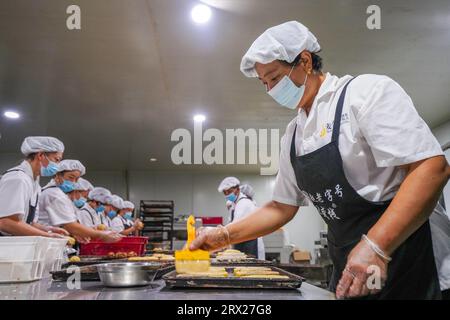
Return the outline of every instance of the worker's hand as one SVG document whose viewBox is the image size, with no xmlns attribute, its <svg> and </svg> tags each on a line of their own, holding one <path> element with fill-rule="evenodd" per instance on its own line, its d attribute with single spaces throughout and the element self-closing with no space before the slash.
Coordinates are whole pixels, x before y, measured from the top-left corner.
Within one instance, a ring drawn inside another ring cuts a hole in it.
<svg viewBox="0 0 450 320">
<path fill-rule="evenodd" d="M 189 250 L 193 250 L 200 249 L 211 251 L 223 248 L 230 245 L 230 239 L 228 230 L 222 226 L 217 227 L 203 227 L 198 229 L 196 233 L 196 239 L 190 244 Z"/>
<path fill-rule="evenodd" d="M 388 262 L 380 256 L 368 245 L 366 241 L 361 240 L 348 256 L 347 263 L 336 289 L 336 297 L 339 299 L 345 298 L 360 297 L 378 293 L 383 287 L 387 277 L 387 272 Z"/>
<path fill-rule="evenodd" d="M 53 232 L 51 233 L 56 233 L 64 236 L 68 236 L 70 235 L 68 231 L 62 228 L 56 227 L 49 227 L 49 230 L 47 230 Z"/>
<path fill-rule="evenodd" d="M 135 230 L 142 230 L 143 228 L 143 224 L 140 219 L 136 219 L 133 226 L 135 227 Z"/>
<path fill-rule="evenodd" d="M 47 232 L 47 237 L 51 238 L 62 239 L 66 238 L 67 237 L 61 234 L 51 232 Z"/>
<path fill-rule="evenodd" d="M 122 237 L 123 236 L 113 231 L 102 231 L 101 234 L 100 239 L 105 242 L 109 242 L 110 243 L 119 241 Z"/>
<path fill-rule="evenodd" d="M 91 239 L 89 237 L 73 236 L 73 238 L 75 238 L 77 242 L 81 244 L 85 244 L 89 243 Z"/>
</svg>

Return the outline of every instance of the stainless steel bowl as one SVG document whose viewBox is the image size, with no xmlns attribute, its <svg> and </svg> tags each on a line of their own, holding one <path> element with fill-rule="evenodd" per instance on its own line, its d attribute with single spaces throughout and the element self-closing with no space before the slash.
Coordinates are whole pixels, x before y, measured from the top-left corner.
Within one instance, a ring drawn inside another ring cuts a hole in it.
<svg viewBox="0 0 450 320">
<path fill-rule="evenodd" d="M 98 273 L 103 285 L 110 287 L 129 287 L 149 285 L 154 279 L 159 268 L 161 268 L 161 264 L 148 262 L 143 262 L 139 263 L 135 262 L 125 262 L 121 263 L 109 263 L 96 265 Z"/>
</svg>

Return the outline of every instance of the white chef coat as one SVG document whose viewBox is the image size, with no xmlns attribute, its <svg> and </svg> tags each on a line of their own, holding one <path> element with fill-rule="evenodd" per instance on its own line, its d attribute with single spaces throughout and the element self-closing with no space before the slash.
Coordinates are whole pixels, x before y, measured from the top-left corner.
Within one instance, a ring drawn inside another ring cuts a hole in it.
<svg viewBox="0 0 450 320">
<path fill-rule="evenodd" d="M 100 216 L 101 225 L 102 224 L 106 226 L 108 230 L 110 230 L 112 226 L 112 222 L 110 218 L 109 217 L 104 214 L 106 213 L 102 213 Z"/>
<path fill-rule="evenodd" d="M 41 190 L 39 183 L 39 177 L 34 179 L 31 166 L 27 161 L 23 161 L 19 166 L 7 170 L 22 170 L 20 171 L 14 171 L 3 175 L 0 180 L 0 218 L 7 217 L 12 215 L 19 214 L 24 222 L 26 221 L 29 211 L 29 205 L 35 206 Z"/>
<path fill-rule="evenodd" d="M 79 223 L 87 227 L 94 228 L 98 226 L 101 222 L 99 214 L 88 204 L 90 203 L 85 203 L 85 205 L 81 208 L 77 210 L 77 214 Z"/>
<path fill-rule="evenodd" d="M 28 161 L 24 161 L 18 166 L 7 170 L 22 170 L 20 171 L 15 171 L 4 174 L 0 180 L 0 218 L 2 218 L 18 214 L 23 221 L 26 221 L 29 211 L 30 203 L 33 207 L 37 205 L 37 201 L 41 190 L 39 183 L 39 177 L 34 179 L 31 166 Z"/>
<path fill-rule="evenodd" d="M 77 221 L 77 209 L 70 198 L 58 186 L 57 188 L 53 179 L 43 188 L 39 201 L 39 218 L 38 222 L 43 225 L 55 226 L 59 226 Z"/>
<path fill-rule="evenodd" d="M 444 155 L 440 145 L 414 107 L 413 102 L 404 90 L 393 80 L 386 76 L 369 74 L 357 76 L 348 86 L 343 108 L 339 139 L 339 149 L 343 162 L 343 169 L 350 184 L 362 197 L 370 201 L 379 201 L 392 199 L 405 177 L 405 171 L 397 166 L 411 163 L 435 156 Z M 295 145 L 297 156 L 307 154 L 330 143 L 337 101 L 344 85 L 351 79 L 349 75 L 339 78 L 328 73 L 315 98 L 308 117 L 303 109 L 299 110 L 297 117 L 290 122 L 282 139 L 279 170 L 274 189 L 273 200 L 289 205 L 300 206 L 309 204 L 305 193 L 299 190 L 290 159 L 290 149 L 293 132 L 297 124 Z"/>
<path fill-rule="evenodd" d="M 128 222 L 126 219 L 119 215 L 118 215 L 112 219 L 111 226 L 112 230 L 117 232 L 119 233 L 126 229 L 130 228 L 129 224 L 128 226 Z"/>
<path fill-rule="evenodd" d="M 244 195 L 245 194 L 240 193 L 237 200 L 236 201 L 234 207 L 234 221 L 237 221 L 241 219 L 255 211 L 257 207 L 254 202 Z M 262 237 L 261 237 L 257 239 L 258 245 L 257 243 L 258 249 L 258 259 L 261 260 L 265 260 L 265 252 L 264 243 Z"/>
<path fill-rule="evenodd" d="M 438 273 L 439 280 L 441 291 L 450 289 L 450 221 L 442 205 L 438 203 L 429 219 L 432 237 L 433 250 L 435 257 L 435 261 Z"/>
</svg>

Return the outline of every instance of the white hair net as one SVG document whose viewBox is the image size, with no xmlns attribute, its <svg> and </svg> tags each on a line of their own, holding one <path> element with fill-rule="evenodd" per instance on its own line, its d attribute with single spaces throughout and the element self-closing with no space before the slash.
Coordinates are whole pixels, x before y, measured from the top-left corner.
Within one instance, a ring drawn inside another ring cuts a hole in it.
<svg viewBox="0 0 450 320">
<path fill-rule="evenodd" d="M 321 50 L 320 46 L 316 38 L 309 30 L 306 26 L 296 21 L 290 21 L 285 23 L 269 28 L 255 40 L 243 57 L 240 66 L 241 72 L 248 77 L 256 77 L 258 76 L 255 70 L 255 63 L 267 64 L 275 60 L 281 60 L 289 63 L 293 62 L 298 55 L 305 50 L 315 53 Z"/>
<path fill-rule="evenodd" d="M 253 199 L 253 198 L 255 194 L 254 189 L 248 184 L 244 184 L 240 186 L 240 191 L 245 195 L 248 197 Z"/>
<path fill-rule="evenodd" d="M 82 163 L 80 161 L 76 160 L 64 159 L 66 160 L 62 160 L 58 165 L 58 172 L 67 171 L 76 171 L 74 170 L 80 171 L 82 177 L 86 172 L 86 170 Z"/>
<path fill-rule="evenodd" d="M 90 190 L 88 197 L 92 200 L 98 201 L 102 203 L 104 203 L 105 197 L 111 195 L 111 193 L 108 189 L 101 187 L 95 187 L 91 192 Z"/>
<path fill-rule="evenodd" d="M 21 146 L 21 152 L 26 156 L 33 153 L 42 152 L 64 152 L 64 144 L 59 140 L 57 138 L 45 136 L 31 136 L 25 138 Z"/>
<path fill-rule="evenodd" d="M 94 189 L 94 187 L 89 181 L 85 179 L 80 177 L 77 182 L 80 186 L 82 191 L 90 191 Z"/>
<path fill-rule="evenodd" d="M 125 201 L 124 200 L 122 209 L 130 209 L 134 210 L 135 209 L 135 205 L 130 201 Z"/>
<path fill-rule="evenodd" d="M 233 187 L 239 186 L 240 182 L 236 177 L 227 177 L 221 182 L 218 188 L 218 192 L 222 192 L 229 189 Z"/>
</svg>

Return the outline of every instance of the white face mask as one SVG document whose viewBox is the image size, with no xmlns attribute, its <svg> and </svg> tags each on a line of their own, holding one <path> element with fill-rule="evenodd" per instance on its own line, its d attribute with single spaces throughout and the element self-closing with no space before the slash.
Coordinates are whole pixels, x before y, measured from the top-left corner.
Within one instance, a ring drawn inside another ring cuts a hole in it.
<svg viewBox="0 0 450 320">
<path fill-rule="evenodd" d="M 274 87 L 267 92 L 273 99 L 281 105 L 290 109 L 295 109 L 298 105 L 302 98 L 304 94 L 306 81 L 307 81 L 307 74 L 306 74 L 304 83 L 299 87 L 296 86 L 290 78 L 290 74 L 291 74 L 295 65 L 294 65 L 291 70 L 288 76 L 284 76 Z"/>
</svg>

